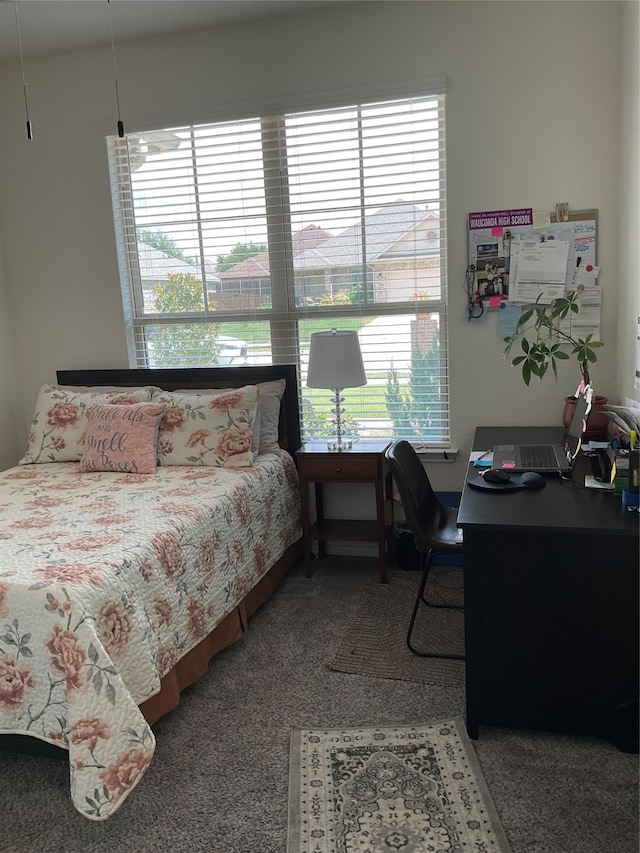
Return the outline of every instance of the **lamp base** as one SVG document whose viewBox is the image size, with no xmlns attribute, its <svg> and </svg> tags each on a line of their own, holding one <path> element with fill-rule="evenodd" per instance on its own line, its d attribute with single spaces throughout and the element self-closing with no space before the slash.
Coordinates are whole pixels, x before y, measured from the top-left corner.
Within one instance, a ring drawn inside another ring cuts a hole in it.
<svg viewBox="0 0 640 853">
<path fill-rule="evenodd" d="M 353 442 L 352 439 L 340 436 L 336 438 L 331 437 L 327 441 L 327 450 L 334 452 L 338 452 L 351 450 L 353 446 Z"/>
</svg>

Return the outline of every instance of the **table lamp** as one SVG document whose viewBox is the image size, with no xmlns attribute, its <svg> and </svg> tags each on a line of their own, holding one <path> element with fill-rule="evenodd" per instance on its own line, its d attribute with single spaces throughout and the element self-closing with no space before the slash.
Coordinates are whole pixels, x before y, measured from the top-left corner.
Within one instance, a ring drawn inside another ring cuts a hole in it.
<svg viewBox="0 0 640 853">
<path fill-rule="evenodd" d="M 345 401 L 340 392 L 345 388 L 362 386 L 367 383 L 357 333 L 353 331 L 338 331 L 333 329 L 329 331 L 312 333 L 310 340 L 310 347 L 307 380 L 306 385 L 311 388 L 329 389 L 335 391 L 331 401 L 334 405 L 333 410 L 336 434 L 335 440 L 328 441 L 328 449 L 340 451 L 352 448 L 352 441 L 343 437 L 341 420 L 344 410 L 341 405 Z"/>
</svg>

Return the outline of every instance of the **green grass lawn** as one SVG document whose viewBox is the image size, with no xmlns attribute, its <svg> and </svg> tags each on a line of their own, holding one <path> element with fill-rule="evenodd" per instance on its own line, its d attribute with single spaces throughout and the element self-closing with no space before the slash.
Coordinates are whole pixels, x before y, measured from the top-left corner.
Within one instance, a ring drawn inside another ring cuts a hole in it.
<svg viewBox="0 0 640 853">
<path fill-rule="evenodd" d="M 388 418 L 389 416 L 385 401 L 386 385 L 369 385 L 358 388 L 348 389 L 342 392 L 346 402 L 343 405 L 347 414 L 356 417 L 361 409 L 365 410 L 369 416 L 374 417 Z M 303 397 L 309 400 L 313 407 L 319 411 L 328 411 L 332 407 L 331 400 L 331 391 L 303 386 L 302 391 Z"/>
<path fill-rule="evenodd" d="M 299 330 L 300 340 L 303 345 L 308 345 L 312 333 L 320 331 L 327 331 L 333 329 L 358 331 L 359 321 L 353 318 L 335 318 L 330 320 L 325 318 L 321 319 L 301 320 L 299 324 Z M 242 339 L 250 339 L 270 341 L 270 325 L 268 321 L 250 322 L 249 328 L 246 323 L 225 323 L 220 325 L 220 334 L 226 335 Z"/>
</svg>

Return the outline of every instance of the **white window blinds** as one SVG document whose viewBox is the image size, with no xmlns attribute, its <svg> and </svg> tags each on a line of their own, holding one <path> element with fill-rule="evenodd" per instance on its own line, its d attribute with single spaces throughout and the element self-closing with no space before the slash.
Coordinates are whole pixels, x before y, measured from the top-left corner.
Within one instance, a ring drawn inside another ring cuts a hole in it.
<svg viewBox="0 0 640 853">
<path fill-rule="evenodd" d="M 330 433 L 330 394 L 305 386 L 310 334 L 332 328 L 357 330 L 368 384 L 345 392 L 346 423 L 355 436 L 403 435 L 418 443 L 445 448 L 449 441 L 449 425 L 446 329 L 446 247 L 444 95 L 424 96 L 158 130 L 108 139 L 114 211 L 131 366 L 155 367 L 292 362 L 299 366 L 304 437 Z"/>
</svg>

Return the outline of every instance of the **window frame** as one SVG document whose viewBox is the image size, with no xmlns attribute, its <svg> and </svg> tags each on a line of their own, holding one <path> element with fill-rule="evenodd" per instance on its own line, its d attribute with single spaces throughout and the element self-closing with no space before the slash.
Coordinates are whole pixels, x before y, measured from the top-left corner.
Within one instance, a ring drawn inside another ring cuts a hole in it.
<svg viewBox="0 0 640 853">
<path fill-rule="evenodd" d="M 274 227 L 277 233 L 274 244 L 281 244 L 283 233 L 288 241 L 283 250 L 270 255 L 271 308 L 262 308 L 250 321 L 269 323 L 272 363 L 290 363 L 295 352 L 300 384 L 302 380 L 299 323 L 311 319 L 362 319 L 397 315 L 418 316 L 420 301 L 368 302 L 366 287 L 363 302 L 353 305 L 296 305 L 296 276 L 291 249 L 292 236 L 288 192 L 283 190 L 281 175 L 282 165 L 286 163 L 286 150 L 282 151 L 283 127 L 289 110 L 283 110 L 281 115 L 246 116 L 261 121 L 263 143 L 262 156 L 265 173 L 267 231 Z M 208 294 L 204 253 L 200 259 L 205 312 L 183 312 L 145 315 L 142 279 L 139 262 L 126 247 L 136 243 L 135 211 L 132 172 L 128 171 L 129 183 L 124 185 L 122 171 L 111 168 L 112 194 L 130 367 L 150 368 L 145 342 L 146 328 L 152 325 L 186 325 L 215 323 L 223 336 L 225 324 L 247 321 L 246 312 L 223 310 L 208 311 Z M 420 97 L 437 97 L 439 120 L 439 155 L 442 208 L 438 226 L 439 252 L 433 255 L 440 261 L 440 299 L 429 298 L 428 313 L 439 317 L 440 383 L 443 398 L 445 432 L 441 440 L 423 444 L 426 448 L 450 449 L 450 397 L 448 359 L 446 199 L 446 161 L 445 102 L 444 91 L 415 92 Z M 127 140 L 108 136 L 107 140 L 112 164 L 114 151 L 125 155 Z M 383 91 L 357 101 L 362 106 L 388 99 Z M 370 281 L 374 274 L 365 268 L 365 280 Z M 395 94 L 400 99 L 413 97 L 404 92 Z M 340 107 L 328 101 L 323 108 Z M 219 119 L 205 123 L 218 124 Z M 169 126 L 165 118 L 161 124 Z"/>
</svg>

